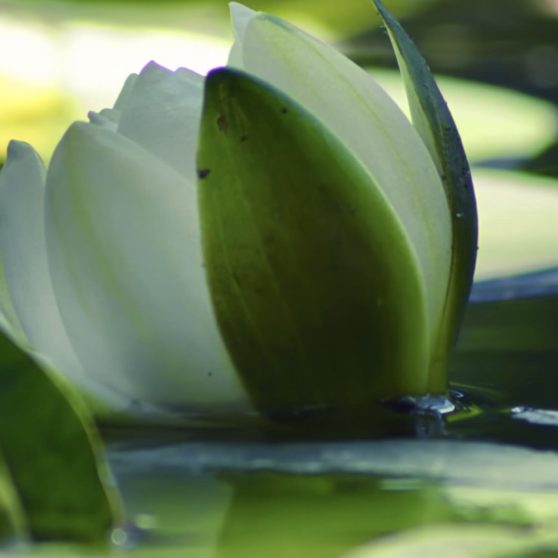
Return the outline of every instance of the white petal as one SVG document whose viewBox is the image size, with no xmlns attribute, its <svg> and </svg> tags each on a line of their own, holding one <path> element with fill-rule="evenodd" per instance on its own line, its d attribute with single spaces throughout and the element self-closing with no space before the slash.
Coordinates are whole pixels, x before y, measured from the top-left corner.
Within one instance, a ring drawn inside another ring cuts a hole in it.
<svg viewBox="0 0 558 558">
<path fill-rule="evenodd" d="M 0 330 L 2 330 L 8 337 L 17 342 L 17 340 L 13 337 L 12 330 L 13 329 L 7 318 L 4 313 L 3 314 L 0 310 Z"/>
<path fill-rule="evenodd" d="M 82 123 L 71 126 L 54 154 L 47 178 L 46 214 L 47 240 L 53 283 L 67 330 L 79 356 L 87 367 L 99 380 L 136 399 L 189 411 L 233 409 L 245 405 L 245 395 L 223 344 L 213 312 L 203 267 L 196 194 L 195 188 L 178 173 L 130 140 L 106 129 Z"/>
<path fill-rule="evenodd" d="M 203 77 L 183 68 L 172 72 L 154 63 L 149 63 L 135 81 L 133 87 L 126 94 L 126 99 L 117 105 L 121 113 L 118 129 L 119 133 L 131 139 L 172 166 L 186 177 L 195 180 L 195 160 L 203 93 Z"/>
<path fill-rule="evenodd" d="M 92 395 L 103 398 L 109 404 L 121 404 L 120 399 L 100 385 L 93 386 L 77 359 L 62 323 L 52 288 L 46 254 L 44 227 L 44 187 L 45 175 L 43 165 L 38 156 L 29 145 L 19 142 L 10 142 L 7 163 L 0 177 L 0 255 L 5 276 L 5 288 L 9 293 L 18 324 L 24 337 L 14 334 L 13 327 L 10 332 L 13 338 L 56 371 L 64 374 L 83 387 Z M 13 318 L 8 314 L 7 318 L 10 323 Z"/>
<path fill-rule="evenodd" d="M 407 119 L 372 77 L 335 50 L 283 21 L 263 14 L 254 14 L 247 25 L 244 18 L 234 19 L 242 50 L 242 62 L 245 70 L 275 86 L 297 101 L 321 120 L 360 159 L 383 190 L 401 219 L 414 247 L 424 281 L 432 332 L 439 319 L 445 296 L 449 272 L 451 237 L 450 216 L 442 184 L 433 162 L 422 141 Z"/>
<path fill-rule="evenodd" d="M 243 5 L 236 2 L 231 2 L 229 5 L 232 25 L 236 41 L 231 48 L 227 64 L 228 66 L 242 68 L 243 66 L 243 50 L 241 42 L 247 27 L 251 20 L 257 13 Z"/>
<path fill-rule="evenodd" d="M 246 31 L 248 25 L 252 19 L 258 12 L 255 11 L 237 2 L 231 2 L 229 5 L 234 34 L 237 41 L 241 41 Z"/>
<path fill-rule="evenodd" d="M 98 112 L 94 111 L 90 111 L 87 116 L 92 124 L 106 127 L 114 131 L 117 129 L 120 119 L 123 107 L 125 107 L 138 79 L 138 74 L 130 74 L 127 78 L 117 99 L 113 108 L 105 108 Z"/>
<path fill-rule="evenodd" d="M 113 109 L 103 109 L 99 112 L 90 111 L 88 114 L 89 121 L 93 124 L 100 126 L 105 127 L 113 131 L 117 130 L 121 114 L 120 111 Z"/>
<path fill-rule="evenodd" d="M 133 73 L 128 76 L 115 102 L 113 109 L 120 111 L 122 111 L 126 105 L 130 97 L 133 90 L 138 79 L 138 74 Z"/>
<path fill-rule="evenodd" d="M 236 41 L 232 46 L 229 53 L 227 64 L 228 67 L 242 68 L 243 66 L 242 50 L 241 45 Z"/>
<path fill-rule="evenodd" d="M 20 345 L 26 345 L 28 342 L 22 328 L 13 305 L 11 296 L 5 275 L 3 258 L 0 253 L 0 315 L 1 329 L 13 340 Z M 4 182 L 1 176 L 0 177 L 0 183 Z"/>
<path fill-rule="evenodd" d="M 43 227 L 43 203 L 45 172 L 40 158 L 30 146 L 22 142 L 11 141 L 9 146 L 7 162 L 0 176 L 0 253 L 4 275 L 3 291 L 13 305 L 4 312 L 10 323 L 19 325 L 26 341 L 33 342 L 37 336 L 42 337 L 49 331 L 41 321 L 45 315 L 52 316 L 56 310 L 56 305 L 49 288 L 49 281 Z M 40 329 L 46 329 L 42 335 Z"/>
</svg>

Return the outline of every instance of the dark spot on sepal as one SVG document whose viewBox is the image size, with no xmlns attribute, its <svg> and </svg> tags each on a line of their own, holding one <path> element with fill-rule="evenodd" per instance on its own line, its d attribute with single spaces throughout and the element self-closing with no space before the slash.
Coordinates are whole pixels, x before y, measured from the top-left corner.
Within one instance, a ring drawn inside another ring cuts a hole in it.
<svg viewBox="0 0 558 558">
<path fill-rule="evenodd" d="M 222 132 L 226 132 L 228 127 L 228 123 L 227 118 L 223 115 L 219 115 L 216 121 L 218 129 Z"/>
<path fill-rule="evenodd" d="M 288 109 L 286 107 L 282 107 L 281 110 L 281 114 L 283 114 L 283 115 L 288 113 Z"/>
<path fill-rule="evenodd" d="M 246 142 L 248 140 L 248 136 L 245 134 L 244 134 L 240 137 L 240 141 L 242 142 Z"/>
<path fill-rule="evenodd" d="M 199 179 L 202 180 L 206 178 L 210 173 L 210 169 L 204 168 L 206 169 L 198 169 L 197 174 Z"/>
</svg>

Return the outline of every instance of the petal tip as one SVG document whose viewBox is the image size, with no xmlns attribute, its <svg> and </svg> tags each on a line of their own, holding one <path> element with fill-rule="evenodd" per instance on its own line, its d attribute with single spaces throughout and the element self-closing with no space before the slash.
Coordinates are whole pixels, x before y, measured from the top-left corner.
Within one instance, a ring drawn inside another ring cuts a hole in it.
<svg viewBox="0 0 558 558">
<path fill-rule="evenodd" d="M 139 75 L 142 76 L 149 75 L 155 73 L 171 73 L 171 70 L 161 65 L 155 61 L 151 59 L 141 70 Z"/>
<path fill-rule="evenodd" d="M 8 145 L 7 150 L 7 156 L 8 160 L 15 159 L 23 157 L 34 149 L 26 142 L 18 140 L 11 140 Z"/>
<path fill-rule="evenodd" d="M 113 109 L 103 109 L 99 112 L 89 111 L 87 115 L 90 123 L 94 125 L 107 128 L 116 131 L 118 123 L 118 111 Z"/>
<path fill-rule="evenodd" d="M 8 145 L 6 161 L 4 167 L 5 168 L 19 161 L 27 161 L 25 162 L 33 161 L 42 168 L 43 164 L 42 160 L 33 147 L 28 142 L 17 140 L 11 140 Z"/>
<path fill-rule="evenodd" d="M 257 12 L 237 2 L 230 2 L 229 5 L 231 19 L 235 36 L 238 41 L 241 41 L 245 33 L 247 27 L 251 20 L 257 13 Z"/>
</svg>

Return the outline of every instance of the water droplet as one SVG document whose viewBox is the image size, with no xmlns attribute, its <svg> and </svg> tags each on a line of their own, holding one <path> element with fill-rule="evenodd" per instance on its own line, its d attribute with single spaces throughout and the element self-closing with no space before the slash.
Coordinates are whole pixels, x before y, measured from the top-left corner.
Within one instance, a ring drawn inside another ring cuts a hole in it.
<svg viewBox="0 0 558 558">
<path fill-rule="evenodd" d="M 124 529 L 120 528 L 115 528 L 111 534 L 111 541 L 113 545 L 118 546 L 123 546 L 127 543 L 128 539 L 127 533 Z"/>
<path fill-rule="evenodd" d="M 416 397 L 416 406 L 419 412 L 430 412 L 440 414 L 442 415 L 454 412 L 456 408 L 454 403 L 449 398 L 444 395 L 428 395 L 424 396 Z"/>
</svg>

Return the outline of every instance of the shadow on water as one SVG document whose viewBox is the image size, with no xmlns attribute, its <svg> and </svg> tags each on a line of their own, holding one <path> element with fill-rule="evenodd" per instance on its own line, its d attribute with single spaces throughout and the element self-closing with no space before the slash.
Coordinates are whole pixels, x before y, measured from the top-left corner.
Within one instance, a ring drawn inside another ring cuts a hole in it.
<svg viewBox="0 0 558 558">
<path fill-rule="evenodd" d="M 516 442 L 532 446 L 558 449 L 558 317 L 558 270 L 554 269 L 531 274 L 476 284 L 449 375 L 453 387 L 466 393 L 484 410 L 468 424 L 456 422 L 450 432 L 482 438 Z"/>
</svg>

